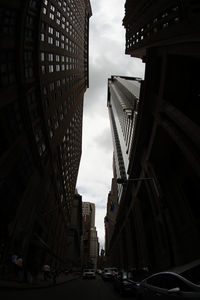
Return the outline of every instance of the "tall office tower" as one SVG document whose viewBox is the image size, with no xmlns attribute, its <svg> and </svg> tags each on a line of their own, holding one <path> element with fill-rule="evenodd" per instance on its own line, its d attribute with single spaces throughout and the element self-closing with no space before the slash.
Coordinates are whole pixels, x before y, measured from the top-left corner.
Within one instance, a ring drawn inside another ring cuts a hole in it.
<svg viewBox="0 0 200 300">
<path fill-rule="evenodd" d="M 140 91 L 141 79 L 133 77 L 112 76 L 108 81 L 108 99 L 107 103 L 111 127 L 112 136 L 114 152 L 114 160 L 117 178 L 127 179 L 129 175 L 130 156 L 132 149 L 132 145 L 134 140 L 136 124 L 137 120 L 139 97 Z M 118 202 L 120 202 L 122 192 L 122 188 L 119 184 L 118 189 Z"/>
<path fill-rule="evenodd" d="M 124 236 L 121 228 L 125 219 L 130 199 L 128 194 L 126 194 L 126 186 L 117 183 L 129 181 L 130 174 L 131 158 L 136 140 L 136 132 L 138 121 L 138 112 L 141 84 L 141 78 L 118 76 L 112 76 L 108 81 L 108 92 L 107 105 L 109 114 L 112 136 L 114 152 L 113 157 L 113 176 L 111 190 L 108 196 L 107 211 L 105 219 L 106 258 L 108 264 L 120 267 L 127 267 L 121 263 L 122 259 L 121 256 L 123 255 L 121 250 Z M 132 242 L 130 236 L 128 241 Z"/>
<path fill-rule="evenodd" d="M 83 230 L 82 249 L 82 261 L 83 267 L 90 267 L 95 268 L 97 267 L 98 253 L 98 240 L 97 233 L 95 225 L 95 204 L 93 203 L 87 202 L 83 202 L 82 205 L 83 226 Z"/>
<path fill-rule="evenodd" d="M 84 93 L 88 85 L 88 42 L 89 20 L 91 13 L 90 0 L 70 0 L 50 1 L 46 0 L 6 1 L 2 0 L 0 6 L 1 25 L 0 74 L 0 129 L 1 133 L 0 152 L 0 193 L 1 205 L 0 228 L 1 256 L 2 264 L 10 260 L 10 254 L 17 253 L 22 255 L 25 261 L 38 270 L 47 259 L 50 264 L 65 264 L 67 241 L 67 236 L 69 231 L 72 202 L 74 197 L 77 176 L 81 153 L 83 101 Z"/>
<path fill-rule="evenodd" d="M 126 32 L 126 53 L 132 56 L 142 58 L 146 64 L 145 77 L 142 87 L 138 111 L 139 118 L 130 158 L 130 179 L 124 187 L 128 209 L 126 213 L 121 211 L 123 221 L 117 225 L 123 234 L 115 234 L 116 245 L 122 238 L 124 242 L 120 244 L 121 256 L 118 260 L 123 265 L 128 264 L 139 268 L 146 265 L 154 271 L 164 270 L 188 263 L 199 258 L 200 248 L 200 230 L 198 196 L 200 192 L 200 143 L 199 100 L 200 88 L 199 84 L 200 52 L 200 1 L 183 1 L 169 0 L 163 1 L 127 0 L 125 6 L 125 16 L 123 22 Z M 132 244 L 128 242 L 126 235 L 128 231 L 132 239 Z"/>
<path fill-rule="evenodd" d="M 92 263 L 93 268 L 96 269 L 97 269 L 98 257 L 99 250 L 99 246 L 97 232 L 96 227 L 92 227 L 94 228 L 91 228 L 90 237 L 90 259 Z"/>
<path fill-rule="evenodd" d="M 82 212 L 83 216 L 90 216 L 90 227 L 95 227 L 95 204 L 90 202 L 83 202 L 82 205 Z"/>
</svg>

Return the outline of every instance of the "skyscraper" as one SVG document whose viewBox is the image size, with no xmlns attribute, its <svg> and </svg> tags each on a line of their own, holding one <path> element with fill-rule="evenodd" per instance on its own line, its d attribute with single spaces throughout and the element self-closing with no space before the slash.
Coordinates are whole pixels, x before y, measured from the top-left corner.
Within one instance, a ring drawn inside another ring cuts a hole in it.
<svg viewBox="0 0 200 300">
<path fill-rule="evenodd" d="M 140 93 L 142 82 L 141 78 L 120 76 L 112 76 L 108 80 L 108 90 L 107 105 L 109 114 L 113 145 L 114 152 L 113 157 L 113 176 L 111 190 L 108 196 L 107 211 L 105 219 L 106 260 L 108 264 L 123 268 L 127 268 L 128 266 L 124 261 L 124 256 L 129 261 L 129 256 L 133 255 L 130 249 L 129 254 L 123 252 L 123 248 L 127 243 L 132 245 L 132 236 L 126 224 L 129 207 L 131 201 L 130 196 L 130 192 L 127 188 L 127 182 L 129 181 L 132 154 L 134 151 L 134 144 L 135 146 L 138 125 L 140 98 Z M 120 182 L 126 183 L 126 185 L 122 185 Z M 127 241 L 123 240 L 127 238 Z"/>
<path fill-rule="evenodd" d="M 96 269 L 97 267 L 98 255 L 98 240 L 97 233 L 95 225 L 95 204 L 90 202 L 83 202 L 82 205 L 83 228 L 82 249 L 82 259 L 83 267 L 91 267 Z"/>
<path fill-rule="evenodd" d="M 92 13 L 89 0 L 43 1 L 32 0 L 22 1 L 18 0 L 13 2 L 2 1 L 0 7 L 1 22 L 0 79 L 0 93 L 1 97 L 0 114 L 1 146 L 0 150 L 1 180 L 0 190 L 2 203 L 0 240 L 1 244 L 1 260 L 5 263 L 13 252 L 21 254 L 26 262 L 34 260 L 32 253 L 38 258 L 34 265 L 39 267 L 46 259 L 54 264 L 65 264 L 68 230 L 70 222 L 71 208 L 74 195 L 81 153 L 83 101 L 84 93 L 88 86 L 88 43 L 89 19 Z"/>
<path fill-rule="evenodd" d="M 112 136 L 114 152 L 114 158 L 113 162 L 116 170 L 116 177 L 126 180 L 128 177 L 130 161 L 130 155 L 132 150 L 132 146 L 134 139 L 137 120 L 139 97 L 140 91 L 141 79 L 133 77 L 113 76 L 108 80 L 108 99 L 107 103 L 110 121 Z M 118 185 L 118 203 L 121 199 L 122 187 Z"/>
</svg>

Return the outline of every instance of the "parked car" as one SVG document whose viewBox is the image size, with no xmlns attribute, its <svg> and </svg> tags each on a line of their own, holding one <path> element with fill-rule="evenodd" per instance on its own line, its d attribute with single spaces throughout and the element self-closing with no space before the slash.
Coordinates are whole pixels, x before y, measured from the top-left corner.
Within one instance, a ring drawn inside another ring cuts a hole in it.
<svg viewBox="0 0 200 300">
<path fill-rule="evenodd" d="M 101 269 L 97 269 L 97 274 L 101 275 L 102 274 L 102 270 Z"/>
<path fill-rule="evenodd" d="M 160 272 L 152 275 L 146 278 L 140 282 L 137 297 L 139 299 L 152 299 L 156 298 L 163 299 L 189 299 L 187 300 L 196 299 L 200 299 L 200 285 L 198 285 L 189 280 L 182 276 L 174 272 Z"/>
<path fill-rule="evenodd" d="M 103 280 L 112 280 L 118 271 L 118 270 L 117 268 L 113 268 L 109 267 L 111 268 L 104 268 L 101 275 Z"/>
<path fill-rule="evenodd" d="M 112 267 L 110 268 L 111 272 L 112 270 L 113 278 L 117 275 L 119 271 L 118 268 Z"/>
<path fill-rule="evenodd" d="M 133 280 L 133 276 L 131 272 L 129 271 L 121 271 L 114 277 L 113 282 L 114 288 L 122 295 L 137 295 L 137 294 L 139 283 Z"/>
<path fill-rule="evenodd" d="M 94 269 L 84 269 L 83 271 L 82 278 L 89 279 L 89 278 L 94 279 L 96 278 L 96 273 Z"/>
</svg>

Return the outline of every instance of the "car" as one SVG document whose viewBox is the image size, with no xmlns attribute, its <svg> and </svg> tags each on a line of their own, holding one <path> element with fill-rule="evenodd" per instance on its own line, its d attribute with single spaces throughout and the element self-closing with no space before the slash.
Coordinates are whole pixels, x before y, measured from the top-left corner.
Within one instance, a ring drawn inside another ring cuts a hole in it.
<svg viewBox="0 0 200 300">
<path fill-rule="evenodd" d="M 146 278 L 140 282 L 138 288 L 137 299 L 157 299 L 155 298 L 164 299 L 189 299 L 187 300 L 196 299 L 200 299 L 200 285 L 198 285 L 189 280 L 182 276 L 174 272 L 167 271 L 163 272 L 156 273 Z"/>
<path fill-rule="evenodd" d="M 105 281 L 106 280 L 112 280 L 114 277 L 117 271 L 117 268 L 113 268 L 109 267 L 111 268 L 104 268 L 101 275 L 103 280 Z"/>
<path fill-rule="evenodd" d="M 115 289 L 116 290 L 122 295 L 137 295 L 137 294 L 139 283 L 133 280 L 133 276 L 132 272 L 123 270 L 119 272 L 118 273 L 114 278 L 113 281 L 113 285 Z"/>
<path fill-rule="evenodd" d="M 96 273 L 94 269 L 84 269 L 82 274 L 82 278 L 87 279 L 91 278 L 89 279 L 95 279 L 96 277 Z"/>
<path fill-rule="evenodd" d="M 113 278 L 117 275 L 119 271 L 118 268 L 112 267 L 110 268 L 111 272 L 112 270 Z"/>
</svg>

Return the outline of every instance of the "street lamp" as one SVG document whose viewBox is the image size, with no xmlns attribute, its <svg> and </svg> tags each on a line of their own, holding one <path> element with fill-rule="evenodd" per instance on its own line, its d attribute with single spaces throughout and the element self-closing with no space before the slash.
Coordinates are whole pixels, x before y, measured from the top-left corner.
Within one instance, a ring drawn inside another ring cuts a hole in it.
<svg viewBox="0 0 200 300">
<path fill-rule="evenodd" d="M 154 187 L 154 188 L 156 192 L 158 198 L 159 196 L 159 192 L 157 186 L 153 177 L 142 177 L 140 178 L 133 178 L 129 179 L 117 178 L 117 183 L 120 184 L 125 184 L 130 181 L 137 181 L 148 180 L 152 180 Z"/>
</svg>

